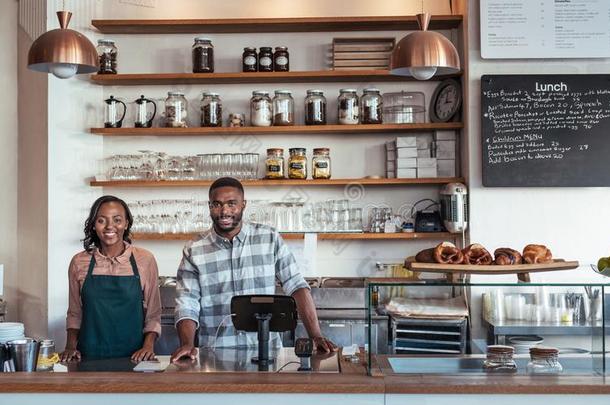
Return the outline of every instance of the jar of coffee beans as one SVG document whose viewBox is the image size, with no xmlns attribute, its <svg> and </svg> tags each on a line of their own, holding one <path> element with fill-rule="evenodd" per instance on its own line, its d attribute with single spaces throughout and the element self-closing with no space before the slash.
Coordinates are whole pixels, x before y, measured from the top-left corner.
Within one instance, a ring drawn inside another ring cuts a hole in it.
<svg viewBox="0 0 610 405">
<path fill-rule="evenodd" d="M 307 95 L 305 99 L 305 125 L 324 125 L 327 123 L 326 116 L 326 99 L 324 95 L 322 90 L 307 90 Z"/>
<path fill-rule="evenodd" d="M 193 73 L 214 73 L 214 48 L 212 44 L 210 39 L 204 38 L 195 38 L 194 43 L 192 47 L 192 51 Z"/>
<path fill-rule="evenodd" d="M 222 126 L 222 105 L 218 93 L 208 92 L 204 92 L 201 102 L 201 127 L 218 127 Z"/>
<path fill-rule="evenodd" d="M 99 69 L 98 74 L 117 74 L 117 61 L 118 49 L 115 44 L 113 40 L 104 39 L 100 39 L 98 42 L 97 50 L 99 61 Z"/>
<path fill-rule="evenodd" d="M 362 112 L 361 117 L 361 124 L 382 124 L 382 108 L 383 100 L 381 95 L 379 89 L 373 88 L 368 88 L 363 90 L 363 95 L 360 100 Z"/>
</svg>

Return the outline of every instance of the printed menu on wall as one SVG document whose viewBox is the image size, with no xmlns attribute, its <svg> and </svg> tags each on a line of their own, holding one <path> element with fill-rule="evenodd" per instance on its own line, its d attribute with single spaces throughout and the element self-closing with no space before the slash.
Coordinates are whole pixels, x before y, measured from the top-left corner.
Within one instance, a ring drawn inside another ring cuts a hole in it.
<svg viewBox="0 0 610 405">
<path fill-rule="evenodd" d="M 480 0 L 481 35 L 481 56 L 486 59 L 551 58 L 599 58 L 610 57 L 610 0 Z"/>
<path fill-rule="evenodd" d="M 481 120 L 483 185 L 487 187 L 550 186 L 590 187 L 601 186 L 610 186 L 610 75 L 486 75 L 481 77 Z"/>
</svg>

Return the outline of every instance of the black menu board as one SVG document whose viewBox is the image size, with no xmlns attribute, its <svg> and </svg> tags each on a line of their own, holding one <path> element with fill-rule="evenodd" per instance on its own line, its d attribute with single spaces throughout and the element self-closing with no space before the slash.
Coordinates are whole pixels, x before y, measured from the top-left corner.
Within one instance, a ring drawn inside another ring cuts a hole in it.
<svg viewBox="0 0 610 405">
<path fill-rule="evenodd" d="M 482 184 L 487 187 L 541 187 L 552 186 L 583 187 L 610 186 L 610 75 L 484 75 L 481 79 Z"/>
</svg>

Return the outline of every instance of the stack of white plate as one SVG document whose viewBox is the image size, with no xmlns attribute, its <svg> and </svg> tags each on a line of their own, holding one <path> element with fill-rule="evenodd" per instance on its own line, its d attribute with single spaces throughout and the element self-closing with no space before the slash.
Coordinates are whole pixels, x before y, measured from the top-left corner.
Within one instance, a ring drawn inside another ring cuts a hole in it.
<svg viewBox="0 0 610 405">
<path fill-rule="evenodd" d="M 513 346 L 515 350 L 515 354 L 529 354 L 529 348 L 537 346 L 544 342 L 544 339 L 542 337 L 535 335 L 527 335 L 523 336 L 514 336 L 508 337 L 509 346 Z"/>
<path fill-rule="evenodd" d="M 0 322 L 0 344 L 3 344 L 9 341 L 19 339 L 24 339 L 24 327 L 23 323 Z"/>
</svg>

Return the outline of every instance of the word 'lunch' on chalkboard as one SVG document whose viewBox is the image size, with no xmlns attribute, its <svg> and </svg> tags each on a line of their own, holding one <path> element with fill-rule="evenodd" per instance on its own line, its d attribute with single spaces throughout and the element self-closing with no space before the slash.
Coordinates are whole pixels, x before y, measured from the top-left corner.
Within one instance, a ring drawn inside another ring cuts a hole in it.
<svg viewBox="0 0 610 405">
<path fill-rule="evenodd" d="M 487 187 L 550 186 L 585 187 L 610 186 L 610 75 L 486 75 L 481 77 L 482 137 L 482 155 L 483 185 Z"/>
</svg>

